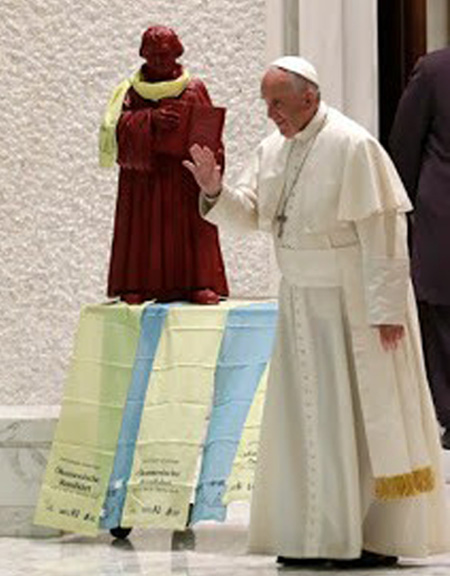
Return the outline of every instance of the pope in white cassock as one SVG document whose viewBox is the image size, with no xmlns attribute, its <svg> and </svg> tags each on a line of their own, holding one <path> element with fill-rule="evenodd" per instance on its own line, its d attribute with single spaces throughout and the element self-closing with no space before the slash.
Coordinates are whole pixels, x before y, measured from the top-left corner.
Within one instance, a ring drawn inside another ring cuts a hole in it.
<svg viewBox="0 0 450 576">
<path fill-rule="evenodd" d="M 398 556 L 423 556 L 450 550 L 449 521 L 445 499 L 437 425 L 424 370 L 414 301 L 409 275 L 405 213 L 412 208 L 396 171 L 381 145 L 363 128 L 321 101 L 316 69 L 301 57 L 283 57 L 273 63 L 262 78 L 261 91 L 270 117 L 279 129 L 260 143 L 234 189 L 222 184 L 220 169 L 209 150 L 195 145 L 191 150 L 193 162 L 185 162 L 202 188 L 200 211 L 207 220 L 222 225 L 225 221 L 242 231 L 261 230 L 271 232 L 282 277 L 279 293 L 279 319 L 276 344 L 271 366 L 252 503 L 249 542 L 250 552 L 277 555 L 283 564 L 308 565 L 337 559 L 337 566 L 367 566 L 395 564 Z"/>
</svg>

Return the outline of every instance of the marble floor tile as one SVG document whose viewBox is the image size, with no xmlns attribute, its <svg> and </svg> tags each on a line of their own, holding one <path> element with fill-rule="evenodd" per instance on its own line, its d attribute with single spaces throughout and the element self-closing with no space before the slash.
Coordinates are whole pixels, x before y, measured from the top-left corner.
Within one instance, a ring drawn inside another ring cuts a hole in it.
<svg viewBox="0 0 450 576">
<path fill-rule="evenodd" d="M 162 530 L 133 530 L 128 541 L 114 541 L 106 532 L 94 539 L 72 535 L 68 535 L 58 538 L 43 540 L 0 538 L 0 576 L 216 576 L 278 576 L 289 575 L 316 576 L 321 573 L 331 576 L 335 574 L 350 574 L 346 571 L 326 570 L 302 570 L 277 568 L 273 557 L 266 557 L 245 555 L 247 533 L 245 525 L 229 523 L 222 525 L 204 522 L 193 531 L 172 534 Z M 352 576 L 378 575 L 391 576 L 402 574 L 406 576 L 450 576 L 450 554 L 423 561 L 402 560 L 402 568 L 371 571 L 351 571 Z"/>
<path fill-rule="evenodd" d="M 450 576 L 450 554 L 419 561 L 402 559 L 400 567 L 383 570 L 372 570 L 338 571 L 333 569 L 323 570 L 305 570 L 277 568 L 274 557 L 246 555 L 246 546 L 248 515 L 248 506 L 239 504 L 230 506 L 227 523 L 223 525 L 212 522 L 198 524 L 193 531 L 174 533 L 161 530 L 133 530 L 128 541 L 115 541 L 105 531 L 95 539 L 73 535 L 43 539 L 19 538 L 0 538 L 0 576 L 316 576 L 321 573 L 330 576 L 347 574 L 351 576 Z M 444 458 L 447 477 L 450 481 L 450 451 Z"/>
</svg>

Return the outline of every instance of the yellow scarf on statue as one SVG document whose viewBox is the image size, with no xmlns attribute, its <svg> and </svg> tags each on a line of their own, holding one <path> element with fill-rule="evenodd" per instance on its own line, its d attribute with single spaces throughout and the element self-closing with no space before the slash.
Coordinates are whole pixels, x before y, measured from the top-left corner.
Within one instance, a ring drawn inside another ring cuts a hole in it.
<svg viewBox="0 0 450 576">
<path fill-rule="evenodd" d="M 145 99 L 156 101 L 167 98 L 174 98 L 179 96 L 186 88 L 190 79 L 189 71 L 183 71 L 182 75 L 176 79 L 171 81 L 153 82 L 145 82 L 142 78 L 142 73 L 140 69 L 131 79 L 131 84 L 138 94 Z"/>
<path fill-rule="evenodd" d="M 131 79 L 126 79 L 116 87 L 107 105 L 105 113 L 100 127 L 99 142 L 99 163 L 101 167 L 111 167 L 116 163 L 118 153 L 116 135 L 116 127 L 121 114 L 124 100 L 129 88 L 133 87 L 138 94 L 143 98 L 148 100 L 157 101 L 167 98 L 176 98 L 185 90 L 190 80 L 190 74 L 186 69 L 180 77 L 172 81 L 154 82 L 145 82 L 142 78 L 142 73 L 140 69 Z"/>
</svg>

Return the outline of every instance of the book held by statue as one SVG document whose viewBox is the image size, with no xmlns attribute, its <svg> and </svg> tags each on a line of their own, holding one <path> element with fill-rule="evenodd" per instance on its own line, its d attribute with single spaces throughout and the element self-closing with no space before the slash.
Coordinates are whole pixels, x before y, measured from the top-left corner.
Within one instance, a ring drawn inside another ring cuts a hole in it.
<svg viewBox="0 0 450 576">
<path fill-rule="evenodd" d="M 183 157 L 189 157 L 189 149 L 193 144 L 197 144 L 209 147 L 215 154 L 222 146 L 222 134 L 224 125 L 226 109 L 222 107 L 215 107 L 199 105 L 196 104 L 192 105 L 179 102 L 171 102 L 166 106 L 179 114 L 180 118 L 179 126 L 175 130 L 167 131 L 162 131 L 156 134 L 154 138 L 154 148 L 155 152 Z"/>
</svg>

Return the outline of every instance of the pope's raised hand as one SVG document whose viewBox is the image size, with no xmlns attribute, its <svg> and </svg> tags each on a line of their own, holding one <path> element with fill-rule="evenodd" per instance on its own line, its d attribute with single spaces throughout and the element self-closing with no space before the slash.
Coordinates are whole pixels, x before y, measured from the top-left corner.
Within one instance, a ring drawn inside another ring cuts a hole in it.
<svg viewBox="0 0 450 576">
<path fill-rule="evenodd" d="M 190 151 L 193 162 L 187 160 L 183 161 L 183 165 L 192 173 L 198 184 L 206 195 L 213 197 L 219 194 L 222 187 L 222 178 L 220 166 L 217 163 L 213 152 L 207 147 L 202 147 L 195 143 L 190 149 Z"/>
</svg>

